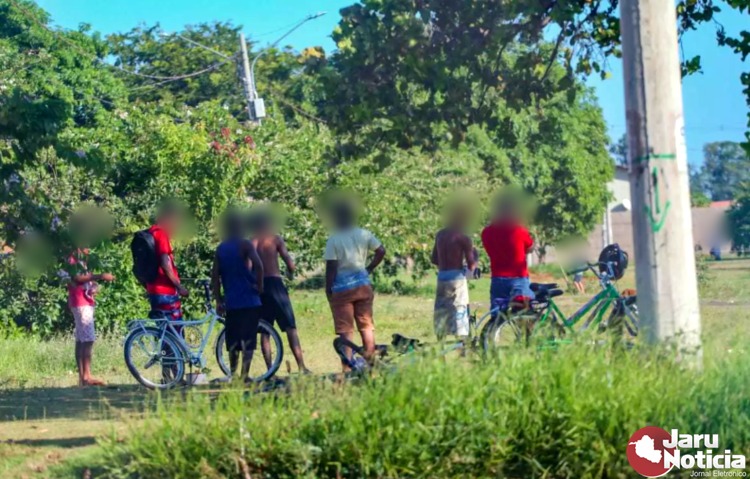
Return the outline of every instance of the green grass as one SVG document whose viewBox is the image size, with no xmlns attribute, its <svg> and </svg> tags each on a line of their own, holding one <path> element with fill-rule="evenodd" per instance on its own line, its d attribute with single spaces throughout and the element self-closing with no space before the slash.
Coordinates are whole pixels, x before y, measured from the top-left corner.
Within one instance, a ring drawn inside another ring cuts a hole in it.
<svg viewBox="0 0 750 479">
<path fill-rule="evenodd" d="M 622 446 L 625 436 L 647 423 L 689 429 L 693 432 L 718 432 L 726 446 L 748 452 L 746 387 L 747 353 L 750 261 L 710 262 L 710 281 L 701 288 L 706 373 L 699 375 L 679 368 L 652 352 L 612 356 L 583 347 L 533 354 L 526 352 L 486 366 L 451 359 L 446 363 L 425 363 L 359 387 L 343 387 L 326 382 L 298 383 L 289 396 L 260 395 L 247 398 L 237 392 L 212 393 L 197 389 L 160 396 L 137 387 L 123 364 L 121 337 L 102 338 L 95 347 L 94 373 L 111 383 L 106 389 L 77 389 L 71 337 L 61 337 L 43 342 L 32 339 L 0 339 L 0 477 L 80 477 L 85 469 L 115 477 L 242 477 L 240 456 L 257 477 L 335 477 L 338 469 L 343 477 L 601 477 L 630 477 Z M 434 277 L 416 283 L 411 296 L 378 294 L 375 305 L 377 338 L 385 343 L 394 331 L 431 341 Z M 331 346 L 333 326 L 327 304 L 319 291 L 299 290 L 292 293 L 307 364 L 317 373 L 337 372 L 339 365 Z M 472 282 L 471 300 L 486 309 L 490 281 Z M 569 295 L 559 298 L 562 309 L 569 314 L 589 296 Z M 244 420 L 251 437 L 240 439 L 239 426 Z M 634 287 L 632 272 L 622 282 L 621 287 Z M 587 277 L 587 292 L 593 294 L 598 286 Z M 209 364 L 214 377 L 220 374 L 210 355 Z M 548 281 L 551 273 L 542 272 L 538 279 Z M 294 363 L 287 347 L 285 359 Z"/>
<path fill-rule="evenodd" d="M 358 387 L 344 387 L 331 384 L 301 383 L 288 395 L 247 397 L 232 391 L 215 400 L 199 394 L 190 395 L 187 400 L 162 404 L 153 416 L 130 425 L 125 443 L 116 436 L 104 440 L 99 454 L 89 466 L 108 478 L 211 477 L 243 477 L 242 467 L 247 467 L 250 477 L 286 478 L 309 477 L 393 478 L 412 477 L 446 478 L 463 477 L 535 477 L 580 478 L 618 477 L 630 471 L 624 452 L 629 436 L 644 425 L 657 424 L 689 431 L 719 432 L 723 446 L 739 453 L 750 453 L 750 398 L 744 393 L 750 374 L 745 365 L 750 358 L 749 349 L 737 350 L 731 361 L 709 361 L 703 374 L 679 368 L 667 355 L 650 352 L 614 353 L 579 345 L 543 353 L 524 351 L 481 365 L 457 361 L 428 360 L 374 379 Z"/>
</svg>

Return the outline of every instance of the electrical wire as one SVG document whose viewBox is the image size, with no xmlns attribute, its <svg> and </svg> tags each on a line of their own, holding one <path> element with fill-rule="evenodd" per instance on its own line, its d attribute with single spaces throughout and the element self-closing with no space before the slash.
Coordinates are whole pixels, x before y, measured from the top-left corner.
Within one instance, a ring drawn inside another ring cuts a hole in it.
<svg viewBox="0 0 750 479">
<path fill-rule="evenodd" d="M 60 34 L 42 22 L 26 9 L 17 3 L 16 0 L 9 0 L 9 2 L 27 18 L 42 28 L 50 33 L 57 39 L 69 45 L 82 54 L 95 62 L 121 72 L 143 78 L 168 82 L 181 80 L 201 75 L 217 69 L 233 60 L 233 59 L 224 60 L 213 64 L 203 69 L 193 72 L 185 74 L 169 76 L 151 75 L 138 72 L 124 68 L 120 66 L 107 63 L 95 55 L 93 55 L 82 48 L 79 44 Z"/>
</svg>

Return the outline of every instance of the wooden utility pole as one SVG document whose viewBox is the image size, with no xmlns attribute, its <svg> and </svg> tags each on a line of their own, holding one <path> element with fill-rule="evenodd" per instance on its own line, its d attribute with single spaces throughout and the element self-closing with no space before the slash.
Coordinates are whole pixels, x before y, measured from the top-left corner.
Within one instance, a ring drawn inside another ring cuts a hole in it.
<svg viewBox="0 0 750 479">
<path fill-rule="evenodd" d="M 641 330 L 647 340 L 672 342 L 677 346 L 679 357 L 702 364 L 701 333 L 694 251 L 682 102 L 681 81 L 675 8 L 673 2 L 658 0 L 621 0 L 621 28 L 630 172 L 638 302 Z"/>
</svg>

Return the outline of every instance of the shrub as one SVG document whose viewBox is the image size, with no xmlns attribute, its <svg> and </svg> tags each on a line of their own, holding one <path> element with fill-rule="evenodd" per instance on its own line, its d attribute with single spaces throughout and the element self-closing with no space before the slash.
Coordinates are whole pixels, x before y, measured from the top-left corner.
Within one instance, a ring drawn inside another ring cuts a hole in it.
<svg viewBox="0 0 750 479">
<path fill-rule="evenodd" d="M 637 352 L 616 354 L 577 345 L 555 351 L 524 352 L 480 365 L 448 361 L 419 361 L 355 387 L 305 382 L 293 384 L 291 394 L 244 396 L 241 392 L 227 391 L 214 400 L 202 394 L 191 395 L 186 403 L 164 403 L 158 413 L 132 426 L 128 439 L 105 439 L 98 461 L 104 477 L 176 477 L 191 478 L 206 477 L 209 470 L 217 477 L 245 477 L 245 466 L 251 477 L 316 477 L 387 478 L 422 477 L 594 478 L 634 476 L 625 455 L 629 435 L 648 424 L 693 433 L 719 433 L 722 449 L 732 449 L 735 454 L 750 453 L 750 399 L 743 391 L 750 378 L 748 350 L 737 351 L 730 360 L 711 362 L 702 373 L 678 367 L 664 354 Z"/>
</svg>

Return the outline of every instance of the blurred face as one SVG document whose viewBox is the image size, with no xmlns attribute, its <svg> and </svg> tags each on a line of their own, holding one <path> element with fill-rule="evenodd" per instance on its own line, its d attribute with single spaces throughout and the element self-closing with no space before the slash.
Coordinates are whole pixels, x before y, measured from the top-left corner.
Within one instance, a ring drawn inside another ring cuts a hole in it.
<svg viewBox="0 0 750 479">
<path fill-rule="evenodd" d="M 170 234 L 175 234 L 179 230 L 181 223 L 181 219 L 179 214 L 175 212 L 169 212 L 161 215 L 158 221 L 159 225 Z"/>
<path fill-rule="evenodd" d="M 454 207 L 449 210 L 447 215 L 446 222 L 448 226 L 456 229 L 465 230 L 470 220 L 470 212 L 466 208 L 462 207 Z"/>
<path fill-rule="evenodd" d="M 356 219 L 353 207 L 347 204 L 341 204 L 334 207 L 333 215 L 335 224 L 338 229 L 344 229 L 352 227 L 356 223 Z"/>
<path fill-rule="evenodd" d="M 104 210 L 97 207 L 88 206 L 80 208 L 76 211 L 70 221 L 68 230 L 75 246 L 79 248 L 86 248 L 94 246 L 111 236 L 113 225 L 113 221 L 110 215 Z"/>
</svg>

